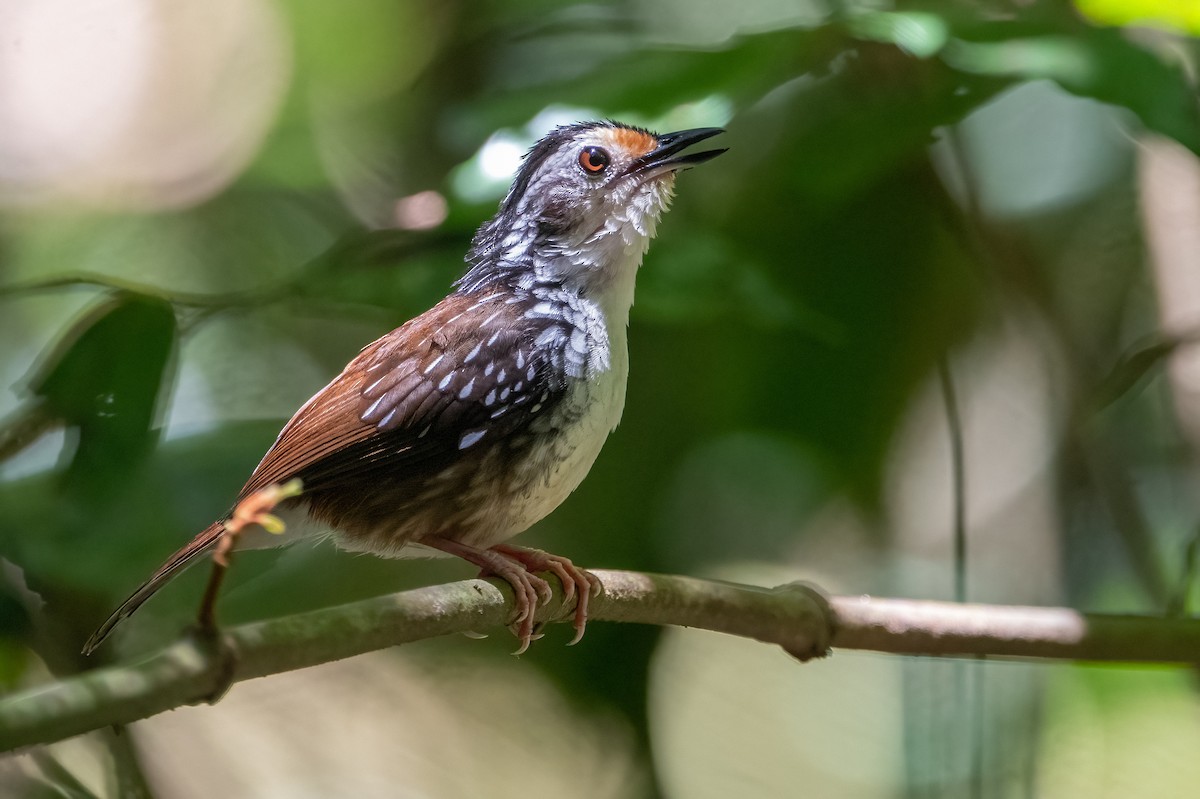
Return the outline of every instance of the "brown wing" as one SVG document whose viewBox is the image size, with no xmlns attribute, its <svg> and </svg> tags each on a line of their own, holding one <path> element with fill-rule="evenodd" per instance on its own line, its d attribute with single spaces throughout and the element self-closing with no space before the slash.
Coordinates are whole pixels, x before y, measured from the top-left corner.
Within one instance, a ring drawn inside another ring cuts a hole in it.
<svg viewBox="0 0 1200 799">
<path fill-rule="evenodd" d="M 512 301 L 512 294 L 480 293 L 452 295 L 427 312 L 365 348 L 340 375 L 305 404 L 286 425 L 241 492 L 241 498 L 269 485 L 300 476 L 306 491 L 320 491 L 361 480 L 364 475 L 380 469 L 417 471 L 437 467 L 485 438 L 510 431 L 525 420 L 529 411 L 542 411 L 561 396 L 564 384 L 533 344 L 547 322 L 526 317 L 527 301 Z"/>
</svg>

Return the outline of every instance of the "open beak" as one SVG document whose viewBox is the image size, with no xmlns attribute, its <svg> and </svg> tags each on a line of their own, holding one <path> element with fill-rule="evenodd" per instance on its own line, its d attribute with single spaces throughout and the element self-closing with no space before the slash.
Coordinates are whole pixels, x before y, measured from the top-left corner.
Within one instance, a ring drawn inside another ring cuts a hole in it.
<svg viewBox="0 0 1200 799">
<path fill-rule="evenodd" d="M 658 137 L 658 147 L 635 160 L 626 171 L 631 175 L 651 170 L 658 171 L 665 169 L 675 171 L 707 161 L 727 151 L 727 148 L 704 151 L 682 155 L 677 154 L 694 144 L 724 132 L 722 128 L 699 128 L 669 133 Z"/>
</svg>

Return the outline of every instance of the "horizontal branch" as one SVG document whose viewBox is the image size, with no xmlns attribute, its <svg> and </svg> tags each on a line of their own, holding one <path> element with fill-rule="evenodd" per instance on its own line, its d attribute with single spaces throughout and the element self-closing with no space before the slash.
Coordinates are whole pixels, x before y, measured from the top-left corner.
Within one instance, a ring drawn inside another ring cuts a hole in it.
<svg viewBox="0 0 1200 799">
<path fill-rule="evenodd" d="M 1197 664 L 1200 660 L 1200 619 L 1087 615 L 1069 609 L 973 605 L 862 597 L 825 597 L 818 589 L 799 582 L 770 589 L 676 576 L 596 570 L 604 591 L 590 605 L 591 619 L 702 628 L 776 644 L 802 660 L 825 655 L 830 647 L 905 654 Z M 476 579 L 415 590 L 229 629 L 220 643 L 193 635 L 141 661 L 93 671 L 0 700 L 0 751 L 58 740 L 109 725 L 129 723 L 186 704 L 215 700 L 234 682 L 316 665 L 415 640 L 504 626 L 512 610 L 512 592 L 504 582 Z M 537 613 L 540 622 L 569 618 L 573 607 L 556 588 L 555 597 Z"/>
</svg>

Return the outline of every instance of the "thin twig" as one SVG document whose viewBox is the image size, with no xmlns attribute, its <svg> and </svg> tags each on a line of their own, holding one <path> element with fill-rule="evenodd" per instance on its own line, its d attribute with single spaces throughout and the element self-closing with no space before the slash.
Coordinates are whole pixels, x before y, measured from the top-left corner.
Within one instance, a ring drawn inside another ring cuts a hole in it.
<svg viewBox="0 0 1200 799">
<path fill-rule="evenodd" d="M 62 764 L 54 753 L 48 750 L 35 750 L 32 754 L 34 763 L 46 781 L 53 785 L 56 792 L 68 799 L 101 799 L 95 793 L 91 791 L 69 770 Z"/>
<path fill-rule="evenodd" d="M 953 499 L 952 517 L 954 549 L 954 598 L 959 604 L 967 601 L 967 562 L 966 469 L 963 425 L 948 352 L 938 360 L 938 374 L 946 417 L 950 447 Z M 956 665 L 958 705 L 962 715 L 960 729 L 969 733 L 970 745 L 969 761 L 970 799 L 983 797 L 984 738 L 986 705 L 983 700 L 985 675 L 980 664 L 961 662 Z M 948 139 L 963 185 L 966 204 L 965 210 L 975 239 L 982 248 L 987 227 L 982 205 L 979 180 L 968 155 L 961 126 L 950 126 Z"/>
<path fill-rule="evenodd" d="M 116 795 L 126 799 L 152 799 L 153 795 L 128 732 L 123 726 L 113 726 L 105 731 L 107 749 L 113 761 L 116 785 Z"/>
<path fill-rule="evenodd" d="M 947 427 L 950 443 L 950 454 L 953 504 L 952 513 L 954 552 L 954 599 L 959 602 L 967 602 L 967 575 L 966 477 L 962 422 L 955 388 L 948 358 L 944 357 L 938 361 L 938 376 L 947 422 Z"/>
</svg>

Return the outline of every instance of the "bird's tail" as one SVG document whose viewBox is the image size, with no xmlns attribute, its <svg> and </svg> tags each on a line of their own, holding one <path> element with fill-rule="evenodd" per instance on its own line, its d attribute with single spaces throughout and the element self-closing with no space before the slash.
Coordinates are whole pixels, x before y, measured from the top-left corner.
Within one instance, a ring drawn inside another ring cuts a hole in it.
<svg viewBox="0 0 1200 799">
<path fill-rule="evenodd" d="M 131 615 L 148 599 L 174 577 L 196 561 L 199 557 L 213 549 L 225 530 L 222 522 L 215 522 L 198 535 L 184 547 L 175 553 L 127 599 L 123 602 L 89 638 L 83 648 L 83 654 L 90 655 L 121 622 Z"/>
</svg>

